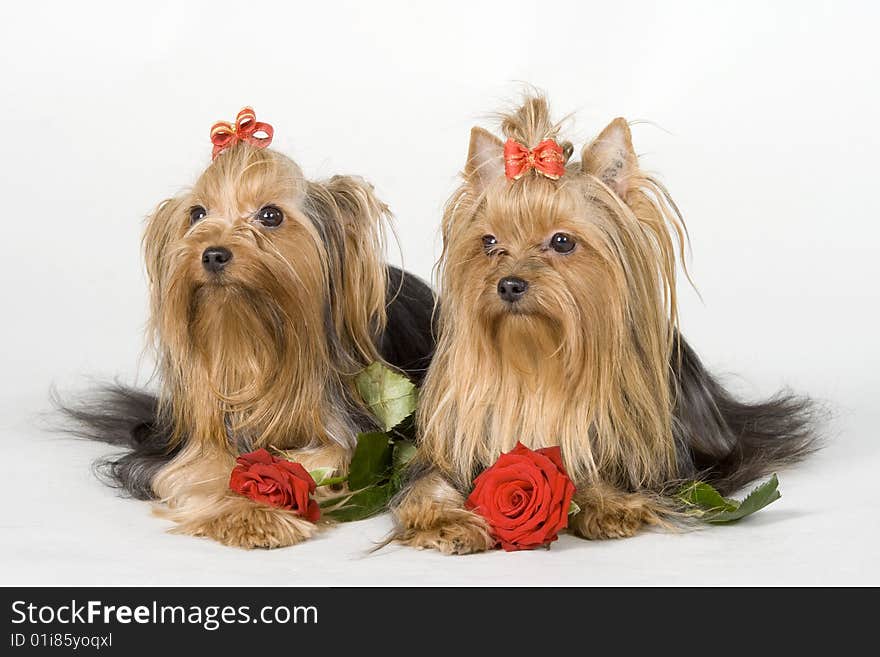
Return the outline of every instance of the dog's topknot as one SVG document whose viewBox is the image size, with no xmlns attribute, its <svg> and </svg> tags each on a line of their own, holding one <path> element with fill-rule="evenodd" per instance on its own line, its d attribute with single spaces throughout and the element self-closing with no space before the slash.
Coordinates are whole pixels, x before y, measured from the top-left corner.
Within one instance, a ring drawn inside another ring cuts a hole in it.
<svg viewBox="0 0 880 657">
<path fill-rule="evenodd" d="M 548 102 L 542 95 L 528 95 L 516 110 L 500 115 L 503 135 L 531 148 L 546 139 L 555 139 L 559 132 L 560 124 L 551 120 Z"/>
</svg>

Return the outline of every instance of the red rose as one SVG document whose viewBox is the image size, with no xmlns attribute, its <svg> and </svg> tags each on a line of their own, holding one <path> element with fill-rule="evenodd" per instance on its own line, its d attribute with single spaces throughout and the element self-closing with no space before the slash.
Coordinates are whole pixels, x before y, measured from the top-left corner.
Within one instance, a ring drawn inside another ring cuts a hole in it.
<svg viewBox="0 0 880 657">
<path fill-rule="evenodd" d="M 475 486 L 465 505 L 486 519 L 504 551 L 528 549 L 546 545 L 557 539 L 558 532 L 566 527 L 572 498 L 575 487 L 563 468 L 560 447 L 545 448 L 534 451 L 519 443 L 512 451 L 501 455 L 495 464 L 481 473 L 475 480 Z"/>
<path fill-rule="evenodd" d="M 230 489 L 251 499 L 272 506 L 289 510 L 312 522 L 316 522 L 321 514 L 318 503 L 310 497 L 316 491 L 316 482 L 301 464 L 274 457 L 264 448 L 238 457 L 229 482 Z"/>
</svg>

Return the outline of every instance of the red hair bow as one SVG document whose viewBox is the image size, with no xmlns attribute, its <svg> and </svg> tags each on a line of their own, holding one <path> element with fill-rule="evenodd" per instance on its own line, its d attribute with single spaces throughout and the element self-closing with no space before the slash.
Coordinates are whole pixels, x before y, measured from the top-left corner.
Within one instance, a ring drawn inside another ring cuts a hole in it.
<svg viewBox="0 0 880 657">
<path fill-rule="evenodd" d="M 274 132 L 272 126 L 266 123 L 256 121 L 255 111 L 250 107 L 246 107 L 238 113 L 234 124 L 220 120 L 212 126 L 210 136 L 213 146 L 212 159 L 216 158 L 219 153 L 241 141 L 246 142 L 258 148 L 264 148 L 270 145 Z M 256 133 L 264 133 L 266 136 L 256 136 Z"/>
<path fill-rule="evenodd" d="M 504 152 L 505 174 L 508 179 L 517 180 L 532 168 L 546 177 L 555 180 L 559 179 L 565 172 L 563 149 L 552 139 L 545 140 L 538 144 L 534 149 L 530 149 L 512 139 L 508 139 L 504 146 Z"/>
</svg>

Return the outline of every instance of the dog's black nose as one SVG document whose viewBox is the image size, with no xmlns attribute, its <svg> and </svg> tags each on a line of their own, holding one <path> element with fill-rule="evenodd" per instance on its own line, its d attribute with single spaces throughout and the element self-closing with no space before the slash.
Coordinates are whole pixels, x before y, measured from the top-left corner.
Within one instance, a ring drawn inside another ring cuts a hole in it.
<svg viewBox="0 0 880 657">
<path fill-rule="evenodd" d="M 526 292 L 528 288 L 528 282 L 518 277 L 505 277 L 499 281 L 497 289 L 498 293 L 502 300 L 509 302 L 514 302 L 521 298 Z"/>
<path fill-rule="evenodd" d="M 214 273 L 221 271 L 228 263 L 232 257 L 232 252 L 223 247 L 209 247 L 202 253 L 202 264 L 207 271 Z"/>
</svg>

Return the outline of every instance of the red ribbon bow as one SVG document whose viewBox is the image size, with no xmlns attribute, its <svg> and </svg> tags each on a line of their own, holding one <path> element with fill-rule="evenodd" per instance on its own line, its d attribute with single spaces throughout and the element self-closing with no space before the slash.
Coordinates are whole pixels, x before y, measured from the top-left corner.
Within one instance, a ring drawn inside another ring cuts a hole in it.
<svg viewBox="0 0 880 657">
<path fill-rule="evenodd" d="M 504 146 L 504 152 L 505 174 L 508 179 L 517 180 L 532 168 L 546 177 L 555 180 L 559 179 L 565 172 L 563 149 L 552 139 L 545 140 L 538 144 L 534 149 L 530 149 L 512 139 L 508 139 Z"/>
<path fill-rule="evenodd" d="M 246 142 L 258 148 L 264 148 L 270 145 L 274 132 L 272 126 L 266 123 L 256 121 L 255 111 L 250 107 L 246 107 L 238 113 L 234 124 L 220 120 L 212 126 L 210 136 L 213 146 L 212 159 L 216 158 L 219 153 L 241 141 Z M 256 133 L 264 133 L 266 136 L 256 136 Z"/>
</svg>

